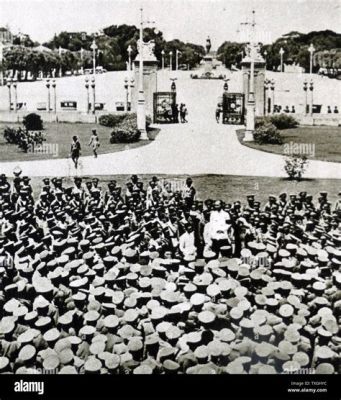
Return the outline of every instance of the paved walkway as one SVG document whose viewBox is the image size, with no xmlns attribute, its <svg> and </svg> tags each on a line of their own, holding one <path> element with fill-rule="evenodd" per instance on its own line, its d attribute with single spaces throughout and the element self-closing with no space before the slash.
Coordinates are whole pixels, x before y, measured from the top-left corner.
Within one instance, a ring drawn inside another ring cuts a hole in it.
<svg viewBox="0 0 341 400">
<path fill-rule="evenodd" d="M 231 175 L 285 177 L 284 164 L 284 158 L 278 155 L 262 152 L 242 146 L 239 142 L 235 133 L 236 127 L 217 124 L 214 117 L 215 104 L 220 91 L 221 82 L 206 82 L 202 85 L 193 86 L 194 82 L 189 80 L 188 85 L 192 85 L 190 91 L 183 88 L 179 102 L 186 102 L 190 112 L 188 124 L 168 125 L 161 126 L 161 131 L 156 140 L 149 145 L 134 149 L 111 154 L 104 154 L 95 159 L 91 157 L 81 157 L 80 167 L 76 171 L 70 159 L 64 159 L 18 162 L 6 162 L 0 164 L 0 172 L 11 175 L 15 166 L 19 165 L 22 169 L 24 174 L 30 176 L 64 176 L 87 175 L 144 174 L 224 174 Z M 330 178 L 341 179 L 341 165 L 337 163 L 310 161 L 305 177 L 313 178 Z M 205 94 L 204 101 L 196 101 L 194 107 L 191 103 L 195 99 L 201 100 Z"/>
</svg>

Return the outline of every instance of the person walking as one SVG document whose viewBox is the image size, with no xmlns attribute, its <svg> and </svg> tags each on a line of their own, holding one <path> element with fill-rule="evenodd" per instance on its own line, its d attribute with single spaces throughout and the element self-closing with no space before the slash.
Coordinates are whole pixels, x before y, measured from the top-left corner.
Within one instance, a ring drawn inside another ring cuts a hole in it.
<svg viewBox="0 0 341 400">
<path fill-rule="evenodd" d="M 74 163 L 76 170 L 78 166 L 78 162 L 81 152 L 81 146 L 79 140 L 77 136 L 73 136 L 71 146 L 71 158 Z"/>
<path fill-rule="evenodd" d="M 215 112 L 217 124 L 218 123 L 220 122 L 220 118 L 221 112 L 222 111 L 220 105 L 218 105 L 216 109 L 216 114 Z"/>
<path fill-rule="evenodd" d="M 96 129 L 94 129 L 93 128 L 92 133 L 89 143 L 89 146 L 91 146 L 93 151 L 94 156 L 96 159 L 98 155 L 97 152 L 98 147 L 99 149 L 100 144 L 97 132 L 96 133 Z"/>
</svg>

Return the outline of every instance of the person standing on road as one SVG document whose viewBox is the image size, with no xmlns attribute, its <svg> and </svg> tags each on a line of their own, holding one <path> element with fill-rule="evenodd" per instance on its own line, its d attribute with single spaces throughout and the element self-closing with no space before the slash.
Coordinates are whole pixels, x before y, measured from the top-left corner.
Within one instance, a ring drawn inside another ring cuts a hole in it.
<svg viewBox="0 0 341 400">
<path fill-rule="evenodd" d="M 187 123 L 188 121 L 186 119 L 187 114 L 188 114 L 186 105 L 182 103 L 180 108 L 180 112 L 181 122 L 183 123 Z"/>
<path fill-rule="evenodd" d="M 73 136 L 71 146 L 71 158 L 74 163 L 76 170 L 78 166 L 78 162 L 81 152 L 81 146 L 79 140 L 77 136 Z"/>
<path fill-rule="evenodd" d="M 93 151 L 94 156 L 96 159 L 98 155 L 97 152 L 98 147 L 99 149 L 100 144 L 97 132 L 96 133 L 96 129 L 94 129 L 93 128 L 92 133 L 89 143 L 89 146 L 91 146 Z"/>
</svg>

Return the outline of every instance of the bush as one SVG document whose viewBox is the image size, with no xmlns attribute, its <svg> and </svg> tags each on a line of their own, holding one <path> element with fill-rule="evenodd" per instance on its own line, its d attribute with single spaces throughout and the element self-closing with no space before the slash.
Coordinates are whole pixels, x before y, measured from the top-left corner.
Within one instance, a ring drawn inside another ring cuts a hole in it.
<svg viewBox="0 0 341 400">
<path fill-rule="evenodd" d="M 138 141 L 140 137 L 140 133 L 137 128 L 137 117 L 136 113 L 124 114 L 122 121 L 115 126 L 111 134 L 110 143 L 129 143 L 133 142 Z M 147 132 L 149 129 L 152 122 L 151 117 L 147 115 L 146 118 L 146 126 Z"/>
<path fill-rule="evenodd" d="M 23 120 L 23 124 L 28 131 L 36 131 L 43 130 L 43 122 L 40 115 L 33 113 L 29 113 L 31 114 L 26 115 Z"/>
<path fill-rule="evenodd" d="M 290 129 L 294 128 L 298 126 L 298 122 L 295 118 L 290 115 L 284 114 L 280 114 L 278 115 L 274 115 L 270 117 L 270 119 L 271 123 L 275 125 L 277 129 L 281 130 L 286 129 Z"/>
<path fill-rule="evenodd" d="M 112 128 L 116 126 L 126 118 L 128 114 L 120 114 L 116 115 L 112 114 L 104 114 L 106 115 L 101 115 L 98 120 L 99 124 L 103 126 L 109 127 L 113 127 Z"/>
<path fill-rule="evenodd" d="M 284 168 L 290 179 L 301 180 L 302 177 L 305 171 L 308 164 L 308 160 L 305 156 L 297 155 L 296 156 L 295 154 L 290 156 L 285 159 L 285 164 Z"/>
<path fill-rule="evenodd" d="M 5 127 L 4 132 L 3 131 L 4 138 L 7 142 L 12 144 L 15 143 L 16 143 L 17 139 L 17 134 L 18 136 L 17 129 L 9 127 Z"/>
<path fill-rule="evenodd" d="M 275 115 L 263 117 L 256 117 L 255 126 L 256 129 L 261 126 L 263 126 L 270 123 L 274 125 L 278 130 L 289 129 L 294 128 L 298 126 L 298 121 L 293 117 L 289 115 L 285 114 L 278 114 L 280 115 Z"/>
<path fill-rule="evenodd" d="M 255 120 L 255 129 L 259 129 L 258 128 L 271 123 L 271 121 L 270 117 L 256 117 Z"/>
<path fill-rule="evenodd" d="M 283 142 L 279 132 L 275 126 L 273 124 L 269 123 L 265 123 L 262 125 L 258 126 L 255 131 L 254 136 L 256 143 L 261 144 L 282 144 Z"/>
</svg>

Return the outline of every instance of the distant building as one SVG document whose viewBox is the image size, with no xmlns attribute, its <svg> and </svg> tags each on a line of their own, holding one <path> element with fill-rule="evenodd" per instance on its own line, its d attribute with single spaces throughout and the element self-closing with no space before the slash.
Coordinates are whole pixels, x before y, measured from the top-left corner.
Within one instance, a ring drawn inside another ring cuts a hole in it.
<svg viewBox="0 0 341 400">
<path fill-rule="evenodd" d="M 87 35 L 87 32 L 83 32 L 85 31 L 81 32 L 68 32 L 68 34 L 70 38 L 71 39 L 81 36 L 83 40 L 85 40 Z"/>
<path fill-rule="evenodd" d="M 34 51 L 35 50 L 39 52 L 51 52 L 53 51 L 49 48 L 45 46 L 41 45 L 40 45 L 36 47 L 34 47 Z"/>
<path fill-rule="evenodd" d="M 30 39 L 28 34 L 25 34 L 20 32 L 16 35 L 17 39 L 18 37 L 21 43 L 24 42 L 28 41 Z"/>
<path fill-rule="evenodd" d="M 0 42 L 5 45 L 12 44 L 13 42 L 13 36 L 9 29 L 4 27 L 0 27 Z"/>
<path fill-rule="evenodd" d="M 335 68 L 340 69 L 341 67 L 341 49 L 337 47 L 337 49 L 326 50 L 320 51 L 315 52 L 314 57 L 314 65 L 317 65 L 321 68 Z"/>
</svg>

